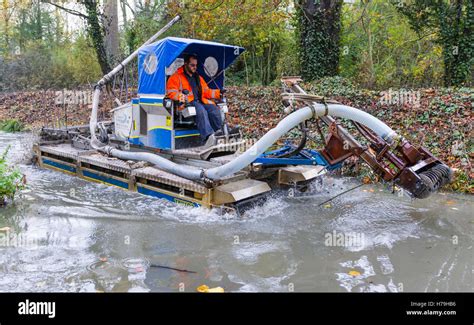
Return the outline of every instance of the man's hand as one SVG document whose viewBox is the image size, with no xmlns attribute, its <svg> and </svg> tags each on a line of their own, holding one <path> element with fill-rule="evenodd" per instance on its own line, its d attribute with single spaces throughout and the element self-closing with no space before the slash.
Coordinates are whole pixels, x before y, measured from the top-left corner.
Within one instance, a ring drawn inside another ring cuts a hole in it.
<svg viewBox="0 0 474 325">
<path fill-rule="evenodd" d="M 184 94 L 180 93 L 178 97 L 178 101 L 182 103 L 185 103 L 186 99 L 186 96 Z"/>
</svg>

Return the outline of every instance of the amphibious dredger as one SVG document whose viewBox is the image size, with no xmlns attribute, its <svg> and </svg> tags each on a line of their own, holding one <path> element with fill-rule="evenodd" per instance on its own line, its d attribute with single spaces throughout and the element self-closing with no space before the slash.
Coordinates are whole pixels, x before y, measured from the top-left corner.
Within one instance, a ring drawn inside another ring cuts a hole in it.
<svg viewBox="0 0 474 325">
<path fill-rule="evenodd" d="M 205 41 L 171 37 L 155 40 L 180 19 L 176 17 L 161 30 L 99 81 L 95 86 L 89 125 L 42 129 L 40 141 L 34 146 L 39 166 L 69 173 L 85 179 L 111 185 L 187 205 L 238 211 L 244 205 L 269 193 L 273 189 L 284 186 L 304 191 L 311 182 L 317 182 L 327 171 L 340 168 L 343 161 L 353 156 L 359 157 L 387 182 L 392 182 L 415 198 L 425 198 L 451 180 L 451 169 L 423 147 L 416 148 L 380 120 L 363 111 L 314 95 L 307 94 L 300 85 L 298 77 L 282 78 L 283 91 L 282 98 L 287 116 L 280 121 L 277 126 L 253 143 L 243 138 L 241 132 L 230 132 L 226 121 L 227 105 L 224 97 L 218 105 L 223 118 L 222 133 L 214 146 L 202 146 L 196 124 L 194 107 L 186 105 L 185 109 L 176 109 L 183 105 L 166 97 L 166 81 L 183 63 L 183 56 L 187 53 L 197 54 L 200 62 L 198 72 L 212 88 L 224 89 L 224 70 L 245 50 L 240 47 Z M 125 102 L 113 92 L 117 77 L 136 58 L 138 58 L 138 83 L 136 93 Z M 112 121 L 98 121 L 98 110 L 101 92 L 106 89 L 116 97 Z M 319 151 L 305 148 L 309 124 L 316 125 L 325 144 Z M 275 149 L 276 141 L 294 128 L 300 128 L 302 139 L 295 144 L 287 143 Z M 366 140 L 359 142 L 335 117 L 352 121 L 356 128 L 358 137 Z M 327 133 L 324 138 L 319 124 L 326 124 Z"/>
</svg>

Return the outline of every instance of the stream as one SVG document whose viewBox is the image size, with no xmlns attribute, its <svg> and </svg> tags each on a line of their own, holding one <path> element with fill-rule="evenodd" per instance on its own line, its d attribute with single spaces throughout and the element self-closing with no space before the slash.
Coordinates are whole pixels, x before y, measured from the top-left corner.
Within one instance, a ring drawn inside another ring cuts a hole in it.
<svg viewBox="0 0 474 325">
<path fill-rule="evenodd" d="M 19 168 L 26 176 L 28 187 L 18 194 L 14 202 L 0 209 L 0 226 L 4 239 L 0 248 L 0 292 L 62 291 L 66 292 L 176 292 L 180 291 L 193 292 L 201 285 L 224 288 L 225 292 L 286 292 L 290 291 L 305 292 L 420 292 L 473 291 L 473 249 L 474 201 L 473 196 L 449 193 L 438 193 L 424 200 L 414 200 L 393 194 L 383 185 L 364 185 L 321 206 L 318 205 L 335 195 L 359 184 L 355 178 L 327 176 L 324 181 L 324 189 L 308 197 L 289 197 L 281 193 L 273 193 L 264 204 L 254 207 L 242 218 L 207 210 L 176 205 L 167 201 L 94 183 L 54 171 L 41 169 L 29 163 L 34 136 L 30 133 L 0 133 L 0 153 L 11 146 L 7 161 Z"/>
</svg>

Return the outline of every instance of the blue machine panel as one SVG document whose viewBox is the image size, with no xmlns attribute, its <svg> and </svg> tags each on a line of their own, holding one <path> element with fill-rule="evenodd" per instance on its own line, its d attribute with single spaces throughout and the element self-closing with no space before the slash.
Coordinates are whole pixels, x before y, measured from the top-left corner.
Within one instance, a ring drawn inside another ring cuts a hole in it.
<svg viewBox="0 0 474 325">
<path fill-rule="evenodd" d="M 244 49 L 240 47 L 213 42 L 191 39 L 172 37 L 168 37 L 140 48 L 138 58 L 138 69 L 139 75 L 138 94 L 164 94 L 166 86 L 166 68 L 170 66 L 176 58 L 182 57 L 184 53 L 197 53 L 201 63 L 207 58 L 212 56 L 216 61 L 218 65 L 218 70 L 213 80 L 221 89 L 224 83 L 224 74 L 220 73 L 227 68 L 238 56 L 244 52 Z M 211 79 L 204 69 L 202 64 L 198 65 L 198 72 L 208 83 Z"/>
<path fill-rule="evenodd" d="M 51 166 L 55 168 L 61 169 L 72 173 L 76 173 L 76 168 L 68 165 L 59 163 L 45 158 L 42 158 L 42 160 L 43 164 Z"/>
<path fill-rule="evenodd" d="M 180 138 L 192 136 L 199 136 L 200 134 L 198 130 L 196 129 L 188 129 L 184 130 L 176 130 L 175 133 L 175 138 Z"/>
<path fill-rule="evenodd" d="M 155 128 L 157 129 L 152 129 L 148 131 L 148 146 L 161 149 L 166 149 L 171 150 L 172 148 L 172 131 L 173 130 L 169 129 Z"/>
<path fill-rule="evenodd" d="M 181 198 L 172 196 L 167 194 L 152 190 L 146 188 L 141 186 L 137 185 L 137 190 L 139 193 L 159 198 L 161 198 L 165 199 L 174 203 L 182 204 L 195 207 L 200 207 L 201 205 L 197 203 L 191 201 L 185 200 Z"/>
<path fill-rule="evenodd" d="M 128 189 L 130 185 L 126 182 L 118 180 L 108 177 L 96 174 L 86 170 L 83 170 L 83 176 L 108 184 L 117 186 L 123 188 Z"/>
</svg>

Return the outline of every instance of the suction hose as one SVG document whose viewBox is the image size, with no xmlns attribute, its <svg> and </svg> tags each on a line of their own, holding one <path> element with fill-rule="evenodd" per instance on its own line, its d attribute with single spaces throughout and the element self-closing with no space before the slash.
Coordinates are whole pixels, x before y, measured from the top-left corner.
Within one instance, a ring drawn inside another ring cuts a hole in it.
<svg viewBox="0 0 474 325">
<path fill-rule="evenodd" d="M 132 160 L 140 160 L 147 161 L 166 171 L 185 178 L 195 180 L 203 180 L 205 179 L 218 180 L 235 173 L 249 165 L 271 146 L 281 137 L 295 127 L 306 120 L 316 117 L 327 115 L 350 119 L 360 123 L 370 128 L 389 143 L 393 142 L 393 138 L 396 134 L 394 131 L 381 121 L 369 114 L 358 109 L 343 105 L 330 104 L 326 106 L 322 104 L 314 104 L 297 110 L 289 115 L 279 122 L 277 126 L 268 132 L 250 148 L 235 159 L 221 166 L 203 170 L 190 166 L 177 164 L 156 154 L 148 153 L 122 151 L 110 146 L 101 147 L 97 149 L 110 155 L 121 159 Z"/>
<path fill-rule="evenodd" d="M 155 154 L 143 152 L 139 152 L 123 151 L 110 146 L 107 146 L 97 149 L 109 155 L 125 160 L 131 160 L 146 161 L 151 163 L 157 166 L 158 168 L 187 179 L 196 180 L 204 179 L 204 171 L 195 167 L 186 165 L 180 165 L 173 162 L 167 159 Z"/>
</svg>

